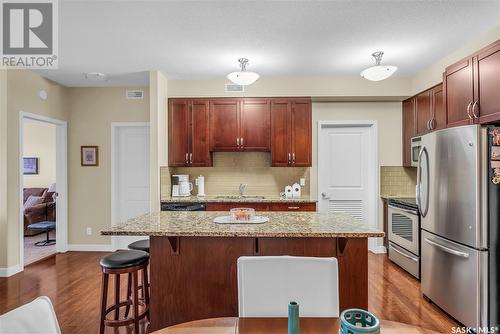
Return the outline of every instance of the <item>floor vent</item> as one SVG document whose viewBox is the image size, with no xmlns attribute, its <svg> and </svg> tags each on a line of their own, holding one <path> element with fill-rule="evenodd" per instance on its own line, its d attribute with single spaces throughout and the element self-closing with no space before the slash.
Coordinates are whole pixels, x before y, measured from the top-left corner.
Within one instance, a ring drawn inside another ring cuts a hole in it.
<svg viewBox="0 0 500 334">
<path fill-rule="evenodd" d="M 236 92 L 244 92 L 244 87 L 243 85 L 233 84 L 228 83 L 226 84 L 225 85 L 225 92 L 231 93 Z"/>
<path fill-rule="evenodd" d="M 144 91 L 142 90 L 126 90 L 126 98 L 129 99 L 143 99 L 144 97 Z"/>
</svg>

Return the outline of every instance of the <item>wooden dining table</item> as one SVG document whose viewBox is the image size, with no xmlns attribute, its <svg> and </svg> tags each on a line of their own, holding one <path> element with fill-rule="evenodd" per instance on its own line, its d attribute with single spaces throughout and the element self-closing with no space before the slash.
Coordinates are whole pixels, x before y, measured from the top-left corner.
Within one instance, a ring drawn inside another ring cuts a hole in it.
<svg viewBox="0 0 500 334">
<path fill-rule="evenodd" d="M 228 317 L 224 318 L 213 318 L 188 322 L 172 326 L 154 332 L 151 334 L 277 334 L 288 334 L 287 318 L 245 318 Z M 339 318 L 300 318 L 300 334 L 312 334 L 339 333 L 340 322 Z M 429 334 L 437 332 L 428 329 L 392 321 L 380 320 L 380 334 Z"/>
</svg>

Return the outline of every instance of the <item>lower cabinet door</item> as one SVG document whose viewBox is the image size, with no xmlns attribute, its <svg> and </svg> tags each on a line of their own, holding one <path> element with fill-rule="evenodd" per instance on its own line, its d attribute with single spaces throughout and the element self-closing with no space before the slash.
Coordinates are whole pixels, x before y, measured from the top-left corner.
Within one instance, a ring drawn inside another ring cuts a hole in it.
<svg viewBox="0 0 500 334">
<path fill-rule="evenodd" d="M 448 240 L 422 230 L 422 256 L 421 285 L 423 294 L 461 323 L 468 327 L 487 326 L 487 251 L 480 251 Z"/>
</svg>

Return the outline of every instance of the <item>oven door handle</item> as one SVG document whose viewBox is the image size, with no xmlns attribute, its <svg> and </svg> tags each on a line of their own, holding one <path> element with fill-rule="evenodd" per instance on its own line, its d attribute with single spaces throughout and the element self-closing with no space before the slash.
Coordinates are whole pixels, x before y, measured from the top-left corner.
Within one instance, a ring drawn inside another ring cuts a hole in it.
<svg viewBox="0 0 500 334">
<path fill-rule="evenodd" d="M 418 262 L 418 260 L 404 253 L 396 248 L 392 245 L 389 245 L 390 248 L 402 256 L 411 260 L 415 262 Z"/>
<path fill-rule="evenodd" d="M 418 211 L 414 210 L 411 210 L 395 206 L 394 206 L 390 204 L 389 203 L 388 207 L 394 209 L 402 211 L 410 214 L 417 215 L 418 215 Z"/>
</svg>

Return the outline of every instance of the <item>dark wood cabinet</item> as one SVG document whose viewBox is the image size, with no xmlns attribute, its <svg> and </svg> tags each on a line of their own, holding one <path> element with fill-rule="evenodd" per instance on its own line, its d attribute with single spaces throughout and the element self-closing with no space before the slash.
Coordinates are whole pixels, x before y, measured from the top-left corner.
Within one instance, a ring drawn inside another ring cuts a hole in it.
<svg viewBox="0 0 500 334">
<path fill-rule="evenodd" d="M 407 100 L 403 101 L 402 106 L 402 146 L 403 166 L 407 167 L 411 167 L 411 138 L 416 135 L 416 103 L 414 97 Z"/>
<path fill-rule="evenodd" d="M 168 121 L 169 137 L 168 144 L 169 152 L 168 156 L 169 166 L 212 166 L 211 158 L 209 150 L 208 111 L 208 100 L 196 99 L 191 100 L 185 99 L 169 99 Z"/>
<path fill-rule="evenodd" d="M 430 122 L 430 126 L 431 130 L 437 130 L 442 129 L 446 127 L 446 114 L 444 102 L 443 89 L 443 85 L 439 84 L 431 89 L 431 93 L 432 105 L 431 109 L 432 111 L 432 117 Z"/>
<path fill-rule="evenodd" d="M 416 117 L 416 135 L 423 135 L 431 131 L 430 124 L 432 118 L 431 103 L 431 94 L 430 89 L 419 94 L 415 97 Z"/>
<path fill-rule="evenodd" d="M 214 100 L 210 101 L 210 151 L 232 151 L 239 150 L 240 145 L 239 142 L 240 138 L 239 119 L 240 118 L 239 111 L 239 101 L 230 99 L 222 99 L 218 100 Z"/>
<path fill-rule="evenodd" d="M 498 122 L 500 121 L 500 40 L 498 42 L 478 53 L 476 57 L 474 57 L 475 65 L 477 75 L 475 77 L 475 102 L 473 103 L 472 110 L 473 115 L 478 118 L 479 123 L 484 124 Z"/>
<path fill-rule="evenodd" d="M 210 136 L 211 140 L 210 147 L 211 151 L 270 151 L 270 105 L 269 100 L 263 99 L 219 99 L 210 102 Z"/>
<path fill-rule="evenodd" d="M 271 135 L 270 124 L 271 120 L 270 105 L 270 101 L 266 99 L 245 99 L 241 101 L 240 124 L 240 149 L 247 151 L 270 151 L 271 147 L 271 143 L 270 139 Z"/>
<path fill-rule="evenodd" d="M 500 122 L 500 89 L 500 39 L 494 43 L 486 47 L 465 59 L 447 67 L 443 76 L 443 83 L 444 99 L 447 117 L 447 126 L 450 127 L 477 123 L 484 124 Z"/>
<path fill-rule="evenodd" d="M 298 167 L 307 167 L 311 166 L 312 160 L 311 156 L 312 136 L 312 116 L 311 101 L 308 99 L 276 99 L 271 101 L 271 142 L 272 166 L 281 167 L 291 166 Z"/>
<path fill-rule="evenodd" d="M 207 203 L 206 208 L 207 211 L 228 211 L 233 208 L 241 207 L 245 207 L 252 208 L 258 211 L 316 211 L 316 203 L 312 202 L 247 202 L 218 202 L 213 203 Z"/>
</svg>

